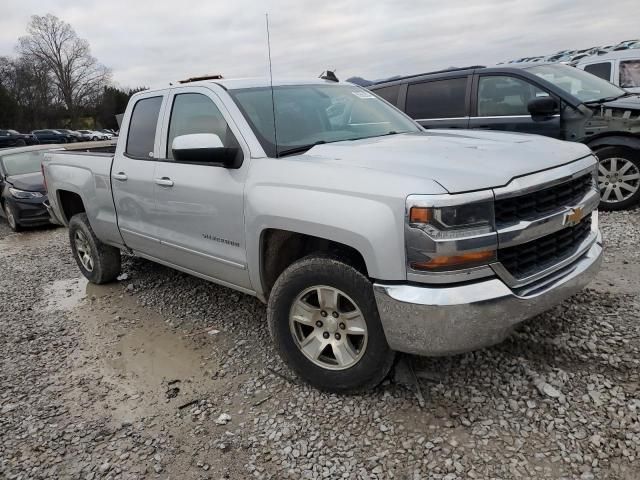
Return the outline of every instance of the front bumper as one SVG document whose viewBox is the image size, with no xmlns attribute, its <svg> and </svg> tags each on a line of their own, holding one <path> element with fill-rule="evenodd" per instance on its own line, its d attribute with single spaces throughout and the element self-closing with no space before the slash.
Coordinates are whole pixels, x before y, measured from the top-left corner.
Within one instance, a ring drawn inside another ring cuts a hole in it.
<svg viewBox="0 0 640 480">
<path fill-rule="evenodd" d="M 46 225 L 50 223 L 50 217 L 45 205 L 46 197 L 30 200 L 24 199 L 11 199 L 10 203 L 14 209 L 17 223 L 22 226 L 35 226 Z"/>
<path fill-rule="evenodd" d="M 378 283 L 374 284 L 374 292 L 385 334 L 391 348 L 398 351 L 427 356 L 437 356 L 461 353 L 499 343 L 507 337 L 516 325 L 549 309 L 581 290 L 595 277 L 602 261 L 602 245 L 597 241 L 587 252 L 574 262 L 556 273 L 555 280 L 546 284 L 532 295 L 520 296 L 499 279 L 495 278 L 454 286 L 432 286 L 428 287 L 404 284 L 398 285 Z"/>
</svg>

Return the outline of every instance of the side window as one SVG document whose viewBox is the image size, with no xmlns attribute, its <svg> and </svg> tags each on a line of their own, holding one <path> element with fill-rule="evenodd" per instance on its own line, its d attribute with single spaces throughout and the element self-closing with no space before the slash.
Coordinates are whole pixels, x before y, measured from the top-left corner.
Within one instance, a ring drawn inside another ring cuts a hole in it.
<svg viewBox="0 0 640 480">
<path fill-rule="evenodd" d="M 134 106 L 129 126 L 126 149 L 126 153 L 132 157 L 143 158 L 149 158 L 153 156 L 156 129 L 162 100 L 162 96 L 140 99 Z"/>
<path fill-rule="evenodd" d="M 529 101 L 535 98 L 550 96 L 547 92 L 523 80 L 508 76 L 483 76 L 479 78 L 478 95 L 478 117 L 496 116 L 529 115 L 527 106 Z"/>
<path fill-rule="evenodd" d="M 585 71 L 605 80 L 610 81 L 611 79 L 611 62 L 604 62 L 602 63 L 598 63 L 587 65 L 585 66 L 584 71 Z"/>
<path fill-rule="evenodd" d="M 202 94 L 194 93 L 176 94 L 173 103 L 168 133 L 167 150 L 167 159 L 173 159 L 172 144 L 175 137 L 182 135 L 202 133 L 212 133 L 218 135 L 225 148 L 238 148 L 239 144 L 229 127 L 222 114 L 210 98 Z"/>
<path fill-rule="evenodd" d="M 627 88 L 640 87 L 640 59 L 635 59 L 633 60 L 621 61 L 619 65 L 620 75 L 620 87 Z"/>
<path fill-rule="evenodd" d="M 375 94 L 376 94 L 396 107 L 398 100 L 400 89 L 400 84 L 397 85 L 393 85 L 388 87 L 384 87 L 373 90 Z"/>
<path fill-rule="evenodd" d="M 409 85 L 407 93 L 406 108 L 406 113 L 410 116 L 415 119 L 448 118 L 462 117 L 466 116 L 465 100 L 467 81 L 467 77 L 439 80 Z"/>
</svg>

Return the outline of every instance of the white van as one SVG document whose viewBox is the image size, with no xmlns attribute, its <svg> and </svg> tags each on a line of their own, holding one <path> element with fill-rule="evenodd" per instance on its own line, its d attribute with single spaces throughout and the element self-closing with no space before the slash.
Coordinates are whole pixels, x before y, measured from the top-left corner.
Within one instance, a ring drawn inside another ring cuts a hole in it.
<svg viewBox="0 0 640 480">
<path fill-rule="evenodd" d="M 576 65 L 577 68 L 584 70 L 623 88 L 631 92 L 640 93 L 640 48 L 634 48 L 625 50 L 613 51 L 603 55 L 598 55 L 586 57 L 580 60 Z"/>
</svg>

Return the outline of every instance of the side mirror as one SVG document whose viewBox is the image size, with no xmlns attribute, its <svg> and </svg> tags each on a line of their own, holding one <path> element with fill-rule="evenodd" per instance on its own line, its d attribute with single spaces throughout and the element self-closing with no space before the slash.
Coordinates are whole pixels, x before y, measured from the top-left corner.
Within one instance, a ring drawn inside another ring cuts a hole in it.
<svg viewBox="0 0 640 480">
<path fill-rule="evenodd" d="M 190 134 L 178 136 L 174 138 L 171 146 L 174 159 L 181 162 L 216 164 L 231 168 L 239 168 L 242 162 L 242 153 L 239 147 L 225 147 L 218 135 L 207 133 L 201 133 L 197 134 Z"/>
<path fill-rule="evenodd" d="M 541 97 L 532 99 L 527 106 L 529 112 L 534 119 L 539 120 L 543 120 L 556 114 L 559 112 L 559 106 L 557 101 L 551 96 Z"/>
</svg>

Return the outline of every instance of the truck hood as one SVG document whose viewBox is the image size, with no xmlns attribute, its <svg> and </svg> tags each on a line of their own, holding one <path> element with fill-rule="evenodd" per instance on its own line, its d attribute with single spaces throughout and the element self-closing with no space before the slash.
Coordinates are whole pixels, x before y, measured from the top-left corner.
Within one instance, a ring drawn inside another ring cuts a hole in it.
<svg viewBox="0 0 640 480">
<path fill-rule="evenodd" d="M 377 137 L 353 141 L 344 141 L 316 146 L 297 158 L 304 161 L 335 163 L 415 177 L 420 177 L 435 181 L 451 193 L 456 193 L 504 186 L 514 178 L 566 164 L 588 155 L 592 152 L 583 143 L 565 142 L 535 135 L 478 131 L 430 130 L 424 132 Z"/>
<path fill-rule="evenodd" d="M 21 190 L 28 191 L 41 192 L 41 193 L 45 192 L 43 173 L 37 172 L 27 174 L 8 176 L 6 177 L 6 181 L 11 184 L 15 188 Z"/>
</svg>

